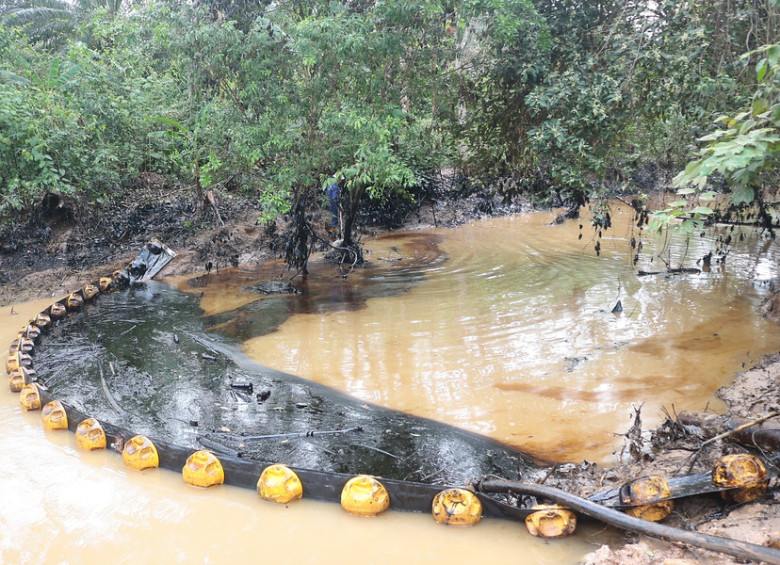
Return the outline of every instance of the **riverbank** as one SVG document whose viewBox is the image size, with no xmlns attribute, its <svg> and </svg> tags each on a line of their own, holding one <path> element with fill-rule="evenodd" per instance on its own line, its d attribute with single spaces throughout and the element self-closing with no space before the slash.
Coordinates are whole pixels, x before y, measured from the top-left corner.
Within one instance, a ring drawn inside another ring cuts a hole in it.
<svg viewBox="0 0 780 565">
<path fill-rule="evenodd" d="M 259 224 L 260 203 L 253 199 L 229 194 L 214 205 L 201 209 L 195 200 L 169 191 L 163 194 L 163 184 L 152 184 L 137 200 L 109 205 L 94 210 L 80 208 L 77 201 L 50 194 L 23 220 L 0 229 L 0 307 L 42 296 L 58 296 L 113 269 L 125 267 L 149 238 L 156 237 L 177 252 L 177 259 L 166 268 L 165 275 L 188 275 L 237 266 L 258 264 L 281 256 L 289 217 L 280 216 L 273 225 Z M 404 204 L 403 213 L 390 216 L 376 210 L 366 210 L 360 222 L 359 237 L 369 237 L 397 229 L 409 230 L 430 227 L 456 227 L 474 219 L 531 211 L 533 206 L 523 201 L 507 204 L 496 196 L 483 192 L 465 196 L 453 190 L 440 189 L 434 198 L 424 198 L 420 204 Z M 323 207 L 309 210 L 310 221 L 316 235 L 324 241 L 332 237 L 328 229 L 330 220 L 329 212 Z"/>
<path fill-rule="evenodd" d="M 57 221 L 49 226 L 49 236 L 38 241 L 19 232 L 19 238 L 11 241 L 18 249 L 9 249 L 2 257 L 2 271 L 9 280 L 3 284 L 0 302 L 4 307 L 28 298 L 58 297 L 117 267 L 125 267 L 146 239 L 156 235 L 180 254 L 167 270 L 167 274 L 194 274 L 205 272 L 208 264 L 217 271 L 235 264 L 257 263 L 275 258 L 274 243 L 283 226 L 283 219 L 272 232 L 256 224 L 256 212 L 234 202 L 219 205 L 220 214 L 208 213 L 201 217 L 199 226 L 195 226 L 194 208 L 169 201 L 157 206 L 143 205 L 117 214 L 117 222 L 108 233 L 124 228 L 116 237 L 106 237 L 103 231 L 109 224 Z M 588 464 L 561 465 L 549 482 L 583 494 L 620 484 L 628 479 L 650 474 L 672 475 L 680 469 L 696 444 L 707 439 L 705 435 L 670 439 L 663 428 L 639 434 L 639 460 L 607 469 Z M 758 543 L 767 543 L 780 528 L 776 514 L 777 495 L 773 492 L 762 500 L 733 509 L 720 507 L 717 496 L 682 502 L 666 523 Z M 776 383 L 780 373 L 778 359 L 765 359 L 759 367 L 739 376 L 736 383 L 720 392 L 733 417 L 755 418 L 777 409 L 780 404 Z M 630 543 L 620 548 L 602 548 L 584 558 L 587 563 L 674 563 L 674 559 L 684 559 L 683 563 L 734 563 L 719 556 L 652 541 L 627 539 Z M 488 214 L 484 199 L 476 197 L 471 200 L 429 202 L 409 214 L 404 224 L 405 229 L 434 226 L 453 226 Z M 727 441 L 713 443 L 700 458 L 696 471 L 704 469 L 721 455 L 741 448 Z M 370 235 L 386 230 L 381 226 L 368 226 L 363 233 Z M 326 215 L 321 211 L 318 225 L 324 229 Z M 522 211 L 525 207 L 520 206 L 506 211 Z"/>
</svg>

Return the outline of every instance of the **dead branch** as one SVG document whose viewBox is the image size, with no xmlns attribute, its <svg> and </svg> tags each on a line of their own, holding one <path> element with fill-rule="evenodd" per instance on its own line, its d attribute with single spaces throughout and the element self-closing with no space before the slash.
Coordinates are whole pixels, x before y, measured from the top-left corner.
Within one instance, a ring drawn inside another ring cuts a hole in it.
<svg viewBox="0 0 780 565">
<path fill-rule="evenodd" d="M 718 435 L 703 442 L 700 447 L 703 447 L 718 440 L 731 436 L 751 427 L 762 423 L 770 419 L 780 416 L 780 411 L 776 411 L 766 416 L 750 422 L 741 425 L 733 429 Z"/>
</svg>

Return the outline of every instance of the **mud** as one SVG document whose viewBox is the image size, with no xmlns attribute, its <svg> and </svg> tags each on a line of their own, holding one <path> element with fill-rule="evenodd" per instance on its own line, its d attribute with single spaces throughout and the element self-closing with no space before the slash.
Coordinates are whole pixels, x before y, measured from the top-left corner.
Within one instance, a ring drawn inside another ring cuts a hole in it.
<svg viewBox="0 0 780 565">
<path fill-rule="evenodd" d="M 216 196 L 216 207 L 200 205 L 189 190 L 168 184 L 159 174 L 137 179 L 138 190 L 132 198 L 89 207 L 69 197 L 47 194 L 34 209 L 0 228 L 0 307 L 46 295 L 57 296 L 114 268 L 124 268 L 146 241 L 155 236 L 177 252 L 177 260 L 166 269 L 166 275 L 218 272 L 223 268 L 259 263 L 269 258 L 282 256 L 285 234 L 291 217 L 280 216 L 272 226 L 259 223 L 261 205 L 256 197 L 227 193 Z M 478 218 L 530 211 L 532 207 L 526 202 L 507 203 L 484 191 L 466 194 L 450 179 L 445 179 L 420 194 L 418 205 L 407 202 L 389 203 L 384 209 L 370 203 L 365 206 L 357 224 L 359 228 L 358 238 L 401 228 L 454 227 Z M 309 221 L 322 242 L 332 239 L 329 230 L 330 215 L 324 203 L 308 212 Z"/>
</svg>

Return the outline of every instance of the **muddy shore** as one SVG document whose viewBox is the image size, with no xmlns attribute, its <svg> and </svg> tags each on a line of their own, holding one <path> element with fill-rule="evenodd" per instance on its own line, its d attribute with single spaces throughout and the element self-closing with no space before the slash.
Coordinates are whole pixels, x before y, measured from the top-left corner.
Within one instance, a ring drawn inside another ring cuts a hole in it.
<svg viewBox="0 0 780 565">
<path fill-rule="evenodd" d="M 59 297 L 116 268 L 124 268 L 148 239 L 155 236 L 177 251 L 178 258 L 165 270 L 168 275 L 202 273 L 209 267 L 216 270 L 275 259 L 285 220 L 281 218 L 273 230 L 257 223 L 257 208 L 251 200 L 235 199 L 217 203 L 219 214 L 209 208 L 202 214 L 197 205 L 170 194 L 138 204 L 101 211 L 100 217 L 77 209 L 73 203 L 63 199 L 44 201 L 29 220 L 0 233 L 0 307 L 12 308 L 12 304 L 36 298 Z M 607 469 L 583 461 L 559 466 L 547 483 L 583 495 L 616 486 L 630 479 L 653 474 L 670 476 L 690 467 L 691 456 L 712 434 L 708 430 L 678 428 L 677 416 L 670 405 L 668 422 L 656 430 L 641 430 L 641 423 L 631 435 L 627 429 L 625 463 Z M 726 505 L 715 495 L 680 501 L 664 524 L 764 545 L 780 546 L 780 496 L 776 479 L 771 482 L 769 492 L 757 501 L 740 505 Z M 601 547 L 583 558 L 583 562 L 592 565 L 620 564 L 677 565 L 704 563 L 740 563 L 723 555 L 627 534 L 624 547 Z M 728 404 L 727 418 L 754 419 L 780 410 L 780 354 L 735 377 L 735 382 L 717 393 Z M 528 204 L 505 205 L 481 195 L 462 199 L 441 198 L 410 209 L 399 228 L 452 227 L 483 216 L 530 211 Z M 707 470 L 721 455 L 748 450 L 727 438 L 713 442 L 701 451 L 692 472 Z M 316 228 L 326 235 L 327 211 L 315 210 L 312 217 Z M 364 234 L 371 235 L 389 230 L 387 225 L 365 224 Z M 629 440 L 633 440 L 634 456 L 629 455 Z"/>
</svg>

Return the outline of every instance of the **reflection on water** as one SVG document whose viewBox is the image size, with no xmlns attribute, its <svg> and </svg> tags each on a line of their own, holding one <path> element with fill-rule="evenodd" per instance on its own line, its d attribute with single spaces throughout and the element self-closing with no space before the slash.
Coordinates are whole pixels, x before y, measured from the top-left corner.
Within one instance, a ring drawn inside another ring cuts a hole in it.
<svg viewBox="0 0 780 565">
<path fill-rule="evenodd" d="M 716 230 L 692 238 L 658 242 L 640 236 L 626 207 L 613 213 L 614 228 L 604 231 L 597 258 L 591 229 L 574 222 L 554 226 L 552 213 L 491 219 L 453 230 L 397 234 L 368 242 L 370 266 L 343 279 L 333 269 L 315 262 L 309 281 L 293 281 L 305 294 L 258 297 L 240 287 L 265 278 L 290 276 L 284 270 L 236 271 L 228 278 L 201 280 L 202 304 L 214 329 L 245 341 L 245 351 L 262 364 L 320 382 L 367 401 L 429 417 L 486 435 L 550 460 L 607 460 L 615 446 L 614 434 L 628 428 L 633 406 L 644 404 L 643 415 L 650 426 L 659 420 L 661 407 L 699 410 L 721 408 L 713 393 L 745 365 L 778 348 L 778 327 L 756 316 L 756 309 L 777 278 L 777 246 L 754 232 L 734 233 L 732 247 L 723 266 L 714 262 L 709 273 L 637 276 L 635 269 L 654 272 L 670 267 L 696 267 L 696 260 L 712 250 L 716 238 L 732 231 Z M 644 248 L 636 267 L 632 265 L 630 238 L 641 240 Z M 611 313 L 619 299 L 624 311 Z"/>
</svg>

